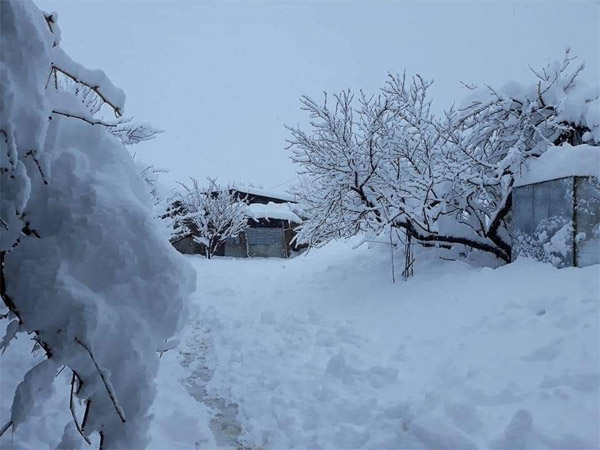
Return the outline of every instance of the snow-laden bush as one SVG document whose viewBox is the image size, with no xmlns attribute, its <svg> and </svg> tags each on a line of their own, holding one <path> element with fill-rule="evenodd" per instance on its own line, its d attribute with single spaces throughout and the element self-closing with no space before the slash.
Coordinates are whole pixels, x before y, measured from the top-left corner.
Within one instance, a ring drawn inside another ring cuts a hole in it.
<svg viewBox="0 0 600 450">
<path fill-rule="evenodd" d="M 513 248 L 520 256 L 531 257 L 541 261 L 550 263 L 557 267 L 563 267 L 572 257 L 573 241 L 573 221 L 562 217 L 557 217 L 553 216 L 541 221 L 531 235 L 520 232 L 515 233 L 513 237 Z"/>
<path fill-rule="evenodd" d="M 236 237 L 248 227 L 247 208 L 247 200 L 237 192 L 233 186 L 221 187 L 215 180 L 208 178 L 208 187 L 202 188 L 196 179 L 191 178 L 191 185 L 180 184 L 183 190 L 176 195 L 171 211 L 171 217 L 172 241 L 175 242 L 185 237 L 192 236 L 195 242 L 201 246 L 207 258 L 211 258 L 219 247 L 230 238 Z"/>
<path fill-rule="evenodd" d="M 61 448 L 78 447 L 73 438 L 88 440 L 99 432 L 101 448 L 141 448 L 146 444 L 158 357 L 157 352 L 180 325 L 185 299 L 194 287 L 193 272 L 159 233 L 151 214 L 152 202 L 128 152 L 119 138 L 109 131 L 121 122 L 108 123 L 94 117 L 88 102 L 58 84 L 65 77 L 88 89 L 87 93 L 121 117 L 125 95 L 112 85 L 102 71 L 91 71 L 72 61 L 61 49 L 55 14 L 43 14 L 30 0 L 3 1 L 0 10 L 0 96 L 0 179 L 2 186 L 0 214 L 2 275 L 1 292 L 10 322 L 3 346 L 19 333 L 28 333 L 47 357 L 25 374 L 15 393 L 9 420 L 0 431 L 12 430 L 17 441 L 19 429 L 50 391 L 57 372 L 64 369 L 72 373 L 71 392 L 65 392 L 65 407 L 71 409 L 73 422 L 66 427 Z M 2 439 L 12 439 L 9 432 Z"/>
<path fill-rule="evenodd" d="M 596 147 L 600 142 L 600 105 L 597 87 L 589 88 L 577 80 L 584 65 L 575 65 L 568 50 L 564 59 L 533 73 L 536 78 L 530 85 L 511 83 L 501 88 L 467 86 L 472 92 L 460 109 L 451 108 L 440 117 L 433 114 L 428 93 L 431 83 L 421 77 L 391 76 L 378 95 L 368 96 L 361 92 L 357 101 L 350 91 L 341 92 L 321 104 L 307 97 L 300 99 L 311 120 L 310 130 L 291 128 L 292 160 L 299 165 L 304 179 L 296 193 L 303 203 L 309 217 L 301 226 L 298 241 L 317 246 L 339 237 L 349 237 L 359 233 L 381 234 L 395 228 L 419 242 L 458 244 L 491 253 L 505 262 L 511 259 L 511 241 L 507 228 L 511 204 L 512 186 L 523 165 L 544 153 L 550 145 L 587 143 Z"/>
</svg>

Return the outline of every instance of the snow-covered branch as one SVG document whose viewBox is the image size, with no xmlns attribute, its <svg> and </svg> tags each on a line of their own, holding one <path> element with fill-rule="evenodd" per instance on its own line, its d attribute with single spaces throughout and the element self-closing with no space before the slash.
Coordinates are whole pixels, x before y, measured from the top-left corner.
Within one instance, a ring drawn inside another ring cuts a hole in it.
<svg viewBox="0 0 600 450">
<path fill-rule="evenodd" d="M 146 125 L 136 125 L 122 119 L 109 123 L 95 116 L 105 104 L 120 118 L 126 97 L 101 70 L 90 70 L 71 60 L 61 49 L 56 14 L 44 14 L 29 0 L 6 0 L 2 2 L 0 52 L 0 186 L 0 296 L 9 313 L 0 316 L 10 320 L 0 350 L 14 351 L 14 338 L 27 333 L 45 353 L 36 357 L 16 388 L 6 424 L 0 430 L 0 447 L 11 446 L 49 395 L 58 372 L 66 367 L 74 374 L 71 388 L 65 397 L 74 425 L 65 429 L 63 440 L 72 448 L 78 445 L 69 440 L 69 429 L 76 429 L 86 442 L 97 432 L 103 448 L 144 448 L 148 442 L 149 411 L 155 395 L 154 380 L 159 365 L 156 349 L 178 329 L 185 300 L 195 285 L 191 270 L 162 236 L 152 215 L 152 202 L 142 179 L 123 143 L 132 144 L 149 138 L 158 131 Z M 77 420 L 75 405 L 81 401 L 87 406 L 81 423 Z"/>
</svg>

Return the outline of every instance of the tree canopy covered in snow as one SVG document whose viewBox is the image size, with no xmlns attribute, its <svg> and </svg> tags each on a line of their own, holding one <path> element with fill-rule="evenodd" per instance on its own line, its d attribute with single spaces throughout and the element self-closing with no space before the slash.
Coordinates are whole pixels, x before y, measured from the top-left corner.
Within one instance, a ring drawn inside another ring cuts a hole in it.
<svg viewBox="0 0 600 450">
<path fill-rule="evenodd" d="M 349 237 L 361 232 L 380 234 L 391 228 L 398 230 L 420 242 L 458 244 L 491 253 L 507 263 L 511 257 L 511 241 L 506 227 L 510 217 L 511 193 L 515 180 L 529 160 L 540 157 L 550 145 L 572 144 L 600 145 L 599 91 L 579 83 L 578 76 L 583 68 L 567 50 L 563 59 L 539 70 L 532 70 L 535 80 L 528 85 L 509 83 L 501 88 L 468 86 L 470 93 L 460 107 L 452 107 L 440 116 L 433 114 L 428 90 L 432 83 L 420 76 L 390 75 L 386 84 L 377 95 L 354 94 L 349 90 L 327 97 L 320 103 L 308 97 L 301 97 L 301 104 L 311 117 L 309 130 L 291 127 L 292 160 L 299 165 L 304 179 L 296 193 L 304 205 L 308 216 L 301 227 L 298 239 L 316 247 L 339 237 Z"/>
<path fill-rule="evenodd" d="M 43 13 L 30 0 L 3 1 L 0 13 L 2 36 L 0 40 L 0 180 L 2 187 L 0 210 L 1 246 L 1 296 L 7 311 L 2 315 L 10 321 L 1 345 L 4 349 L 15 337 L 29 335 L 40 356 L 36 365 L 26 372 L 14 395 L 9 421 L 0 428 L 0 435 L 11 429 L 14 434 L 51 392 L 54 378 L 61 369 L 71 371 L 71 391 L 64 393 L 66 407 L 71 409 L 72 421 L 65 425 L 61 448 L 78 448 L 77 440 L 99 439 L 101 448 L 141 448 L 148 442 L 149 410 L 155 395 L 154 378 L 158 368 L 158 353 L 180 325 L 186 298 L 194 287 L 193 272 L 161 234 L 152 215 L 152 200 L 125 146 L 152 137 L 158 130 L 121 119 L 126 95 L 99 70 L 90 70 L 75 62 L 61 49 L 57 15 Z M 101 107 L 113 112 L 117 120 L 108 122 L 96 116 Z"/>
<path fill-rule="evenodd" d="M 181 184 L 183 190 L 177 194 L 174 204 L 170 211 L 172 218 L 172 230 L 174 240 L 180 239 L 187 236 L 192 236 L 196 243 L 201 244 L 205 251 L 206 256 L 211 259 L 218 247 L 228 239 L 237 236 L 247 228 L 247 201 L 233 186 L 225 187 L 220 187 L 214 179 L 208 179 L 208 187 L 202 187 L 197 180 L 192 178 L 190 185 Z"/>
</svg>

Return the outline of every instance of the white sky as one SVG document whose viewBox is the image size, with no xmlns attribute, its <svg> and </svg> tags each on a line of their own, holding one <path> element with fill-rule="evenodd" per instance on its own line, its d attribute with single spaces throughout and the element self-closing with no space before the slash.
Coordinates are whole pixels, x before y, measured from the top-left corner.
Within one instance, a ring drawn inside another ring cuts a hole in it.
<svg viewBox="0 0 600 450">
<path fill-rule="evenodd" d="M 95 1 L 37 0 L 37 4 L 46 11 L 58 11 L 63 40 L 61 45 L 73 58 L 90 68 L 102 68 L 127 94 L 126 114 L 166 130 L 160 137 L 133 148 L 142 159 L 170 170 L 167 179 L 187 181 L 187 177 L 216 177 L 222 182 L 235 181 L 284 190 L 295 177 L 284 139 L 290 136 L 283 125 L 306 124 L 306 114 L 300 110 L 298 99 L 302 93 L 321 100 L 322 91 L 338 91 L 348 87 L 373 92 L 382 85 L 388 72 L 418 73 L 435 81 L 432 91 L 437 108 L 443 108 L 464 96 L 459 81 L 501 85 L 510 80 L 531 81 L 528 64 L 537 67 L 562 56 L 566 45 L 588 65 L 583 77 L 592 83 L 600 81 L 600 2 L 552 1 L 518 2 L 391 2 L 307 2 Z"/>
</svg>

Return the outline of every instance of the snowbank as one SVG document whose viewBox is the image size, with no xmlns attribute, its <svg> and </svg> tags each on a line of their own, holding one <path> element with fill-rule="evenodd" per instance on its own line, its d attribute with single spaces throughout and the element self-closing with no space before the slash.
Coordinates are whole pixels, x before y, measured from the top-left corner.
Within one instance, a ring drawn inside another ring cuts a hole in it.
<svg viewBox="0 0 600 450">
<path fill-rule="evenodd" d="M 515 180 L 515 187 L 536 183 L 572 176 L 594 176 L 600 178 L 600 146 L 583 145 L 573 146 L 564 143 L 562 146 L 552 146 L 538 158 L 529 160 L 526 168 L 524 168 L 520 176 Z"/>
<path fill-rule="evenodd" d="M 200 328 L 214 350 L 207 363 L 215 372 L 207 387 L 209 395 L 226 398 L 238 405 L 246 445 L 256 448 L 385 448 L 404 449 L 461 448 L 579 449 L 599 447 L 600 400 L 599 287 L 598 267 L 558 269 L 528 259 L 493 270 L 474 268 L 461 263 L 419 261 L 413 279 L 393 285 L 390 280 L 388 249 L 351 249 L 350 245 L 334 243 L 292 260 L 241 260 L 217 258 L 208 262 L 199 257 L 188 257 L 203 279 L 210 279 L 195 305 Z"/>
</svg>

